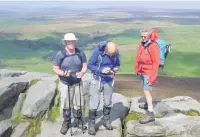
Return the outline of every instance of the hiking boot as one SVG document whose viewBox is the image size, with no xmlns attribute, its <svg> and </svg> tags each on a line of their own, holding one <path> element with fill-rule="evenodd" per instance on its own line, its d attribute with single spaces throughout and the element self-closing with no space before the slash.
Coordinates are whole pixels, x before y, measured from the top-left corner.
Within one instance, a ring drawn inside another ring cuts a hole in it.
<svg viewBox="0 0 200 137">
<path fill-rule="evenodd" d="M 95 125 L 95 121 L 94 120 L 90 120 L 88 124 L 88 133 L 91 135 L 96 135 Z"/>
<path fill-rule="evenodd" d="M 88 134 L 92 135 L 96 135 L 95 124 L 96 110 L 89 110 L 89 116 L 88 129 Z"/>
<path fill-rule="evenodd" d="M 66 133 L 67 133 L 69 129 L 71 124 L 65 121 L 62 123 L 62 126 L 60 132 L 61 134 L 66 135 Z"/>
<path fill-rule="evenodd" d="M 143 117 L 145 118 L 143 118 L 138 121 L 142 124 L 144 124 L 155 121 L 155 119 L 154 112 L 151 112 L 147 111 L 147 114 Z"/>
<path fill-rule="evenodd" d="M 139 104 L 139 108 L 144 109 L 148 109 L 148 104 L 146 103 L 142 104 Z"/>
<path fill-rule="evenodd" d="M 103 126 L 106 127 L 107 130 L 113 130 L 113 128 L 110 122 L 110 117 L 111 107 L 108 107 L 104 106 L 103 109 L 103 116 L 104 114 L 103 119 L 104 123 L 103 121 Z"/>
<path fill-rule="evenodd" d="M 71 127 L 71 109 L 70 108 L 68 109 L 63 109 L 63 113 L 64 123 L 63 121 L 62 126 L 60 132 L 61 134 L 65 135 L 70 127 Z"/>
<path fill-rule="evenodd" d="M 103 125 L 107 130 L 113 130 L 113 128 L 109 120 L 104 120 Z"/>
<path fill-rule="evenodd" d="M 79 122 L 78 124 L 79 120 L 78 118 L 75 118 L 72 124 L 73 127 L 78 127 L 78 126 Z"/>
<path fill-rule="evenodd" d="M 78 127 L 79 121 L 81 118 L 82 114 L 81 109 L 75 110 L 74 108 L 73 111 L 74 120 L 72 125 L 74 126 L 72 127 Z"/>
</svg>

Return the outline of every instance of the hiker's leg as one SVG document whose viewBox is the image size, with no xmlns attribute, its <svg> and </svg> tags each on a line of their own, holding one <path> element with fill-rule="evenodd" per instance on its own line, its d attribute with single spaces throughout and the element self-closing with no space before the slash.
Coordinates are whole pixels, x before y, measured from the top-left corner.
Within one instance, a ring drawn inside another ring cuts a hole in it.
<svg viewBox="0 0 200 137">
<path fill-rule="evenodd" d="M 144 83 L 144 88 L 143 86 L 144 92 L 148 106 L 148 111 L 149 109 L 152 113 L 153 112 L 153 108 L 152 97 L 152 93 L 151 93 L 153 88 L 151 84 L 150 86 L 148 83 L 149 79 L 149 76 L 147 75 L 143 75 Z"/>
<path fill-rule="evenodd" d="M 71 90 L 70 86 L 69 88 L 68 85 L 66 85 L 61 82 L 60 82 L 58 87 L 58 91 L 59 90 L 61 95 L 60 100 L 61 98 L 61 104 L 60 108 L 61 114 L 63 114 L 63 110 L 72 108 L 69 106 L 69 103 L 69 99 L 71 99 L 70 101 L 71 101 L 70 105 L 71 103 L 72 105 L 72 99 L 70 98 L 72 97 L 69 98 L 68 94 L 69 95 L 68 93 L 72 91 Z M 70 95 L 71 97 L 72 93 L 70 93 Z M 68 91 L 69 89 L 70 91 Z"/>
<path fill-rule="evenodd" d="M 148 82 L 149 80 L 149 76 L 145 75 L 142 75 L 141 78 L 143 81 L 143 88 L 147 103 L 148 107 L 148 110 L 146 116 L 142 119 L 140 121 L 141 124 L 150 123 L 148 122 L 155 121 L 155 119 L 153 109 L 152 96 L 152 92 L 151 94 L 152 90 L 153 87 L 151 86 L 153 85 L 149 85 Z"/>
<path fill-rule="evenodd" d="M 107 128 L 105 129 L 112 130 L 113 128 L 111 125 L 110 120 L 110 116 L 112 104 L 112 97 L 114 89 L 112 85 L 108 84 L 104 84 L 103 91 L 104 102 L 103 111 L 103 116 L 104 114 L 103 119 L 104 120 L 103 125 Z"/>
<path fill-rule="evenodd" d="M 90 94 L 90 98 L 89 109 L 93 110 L 97 110 L 99 106 L 100 100 L 100 92 L 102 89 L 101 84 L 99 87 L 99 82 L 96 80 L 92 80 L 91 83 L 90 92 L 89 90 Z"/>
<path fill-rule="evenodd" d="M 152 95 L 150 90 L 144 90 L 144 92 L 146 99 L 148 107 L 148 111 L 150 108 L 150 111 L 153 111 L 153 106 L 152 99 Z"/>
<path fill-rule="evenodd" d="M 71 123 L 71 109 L 69 105 L 69 99 L 70 99 L 68 95 L 70 95 L 67 93 L 71 91 L 67 91 L 70 90 L 70 86 L 69 88 L 68 85 L 66 85 L 61 82 L 59 84 L 58 90 L 60 91 L 61 95 L 61 106 L 60 111 L 63 116 L 64 121 L 63 122 L 60 132 L 65 135 L 70 127 Z"/>
<path fill-rule="evenodd" d="M 151 106 L 152 102 L 152 95 L 151 94 L 152 86 L 149 87 L 148 82 L 147 84 L 148 80 L 148 76 L 146 76 L 142 74 L 140 75 L 141 79 L 141 83 L 142 87 L 146 100 L 144 104 L 139 104 L 139 108 L 144 109 L 148 109 L 148 104 L 150 104 Z"/>
<path fill-rule="evenodd" d="M 91 83 L 90 92 L 90 96 L 89 111 L 89 116 L 88 129 L 88 133 L 91 135 L 95 135 L 96 133 L 95 126 L 95 122 L 96 112 L 99 106 L 100 98 L 100 94 L 101 86 L 99 82 L 97 80 L 93 79 L 92 79 Z"/>
<path fill-rule="evenodd" d="M 74 106 L 73 111 L 73 115 L 75 119 L 74 120 L 74 124 L 73 124 L 75 127 L 78 126 L 78 121 L 82 116 L 82 109 L 84 105 L 83 90 L 82 86 L 82 82 L 79 84 L 74 85 L 74 95 L 73 102 Z"/>
</svg>

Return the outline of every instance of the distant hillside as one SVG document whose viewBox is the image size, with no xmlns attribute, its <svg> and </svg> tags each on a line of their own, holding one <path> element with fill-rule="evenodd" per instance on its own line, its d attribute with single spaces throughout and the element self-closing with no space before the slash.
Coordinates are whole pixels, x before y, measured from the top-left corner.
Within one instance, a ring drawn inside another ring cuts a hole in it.
<svg viewBox="0 0 200 137">
<path fill-rule="evenodd" d="M 116 8 L 106 9 L 102 8 L 96 9 L 88 9 L 84 11 L 80 9 L 81 13 L 77 10 L 70 10 L 60 9 L 55 12 L 51 10 L 47 11 L 39 10 L 28 12 L 23 11 L 21 6 L 20 8 L 8 9 L 1 9 L 0 14 L 4 15 L 0 17 L 0 68 L 37 71 L 52 73 L 52 61 L 57 51 L 63 48 L 61 40 L 63 36 L 66 32 L 74 32 L 78 38 L 77 46 L 86 52 L 87 57 L 88 59 L 93 48 L 101 41 L 107 41 L 111 40 L 117 43 L 119 46 L 122 64 L 120 71 L 120 73 L 124 73 L 133 74 L 133 64 L 137 47 L 140 42 L 140 35 L 139 30 L 143 27 L 148 26 L 157 28 L 160 34 L 160 38 L 165 40 L 172 45 L 172 52 L 167 58 L 165 69 L 160 71 L 160 75 L 179 76 L 191 76 L 196 77 L 200 76 L 200 59 L 198 58 L 200 49 L 199 33 L 200 31 L 200 11 L 196 10 L 166 10 L 162 11 L 158 9 L 144 11 L 128 8 L 127 9 L 121 8 Z M 18 9 L 21 12 L 13 12 Z M 49 8 L 47 5 L 45 8 Z"/>
</svg>

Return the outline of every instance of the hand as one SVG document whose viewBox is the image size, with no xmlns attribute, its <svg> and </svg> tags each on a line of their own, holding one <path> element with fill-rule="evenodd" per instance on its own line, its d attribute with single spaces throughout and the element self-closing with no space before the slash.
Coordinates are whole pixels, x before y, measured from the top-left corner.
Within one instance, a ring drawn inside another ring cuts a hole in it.
<svg viewBox="0 0 200 137">
<path fill-rule="evenodd" d="M 77 78 L 81 79 L 83 77 L 84 73 L 82 72 L 77 72 L 76 74 Z"/>
<path fill-rule="evenodd" d="M 111 68 L 105 67 L 107 68 L 103 68 L 102 73 L 107 74 L 111 71 Z"/>
<path fill-rule="evenodd" d="M 70 76 L 71 70 L 66 70 L 64 71 L 63 72 L 63 76 Z"/>
<path fill-rule="evenodd" d="M 151 86 L 154 84 L 150 82 L 146 83 Z"/>
<path fill-rule="evenodd" d="M 116 72 L 112 70 L 111 71 L 110 69 L 109 74 L 115 75 Z"/>
<path fill-rule="evenodd" d="M 113 69 L 114 73 L 115 72 L 119 71 L 119 69 L 120 68 L 116 67 L 114 68 Z"/>
</svg>

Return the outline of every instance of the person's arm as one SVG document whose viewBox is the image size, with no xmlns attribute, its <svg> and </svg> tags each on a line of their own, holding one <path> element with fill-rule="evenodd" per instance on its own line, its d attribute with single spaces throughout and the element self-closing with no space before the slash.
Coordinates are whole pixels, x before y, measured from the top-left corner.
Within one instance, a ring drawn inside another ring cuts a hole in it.
<svg viewBox="0 0 200 137">
<path fill-rule="evenodd" d="M 82 63 L 82 67 L 81 71 L 84 75 L 87 71 L 87 63 L 85 62 L 86 63 Z"/>
<path fill-rule="evenodd" d="M 56 55 L 53 62 L 53 70 L 57 75 L 62 76 L 66 75 L 67 72 L 63 70 L 60 69 L 60 67 L 63 56 L 60 50 Z"/>
<path fill-rule="evenodd" d="M 53 65 L 53 70 L 57 75 L 61 76 L 65 76 L 67 72 L 68 71 L 65 71 L 61 70 L 59 66 Z"/>
<path fill-rule="evenodd" d="M 151 45 L 148 47 L 149 53 L 151 57 L 152 63 L 152 70 L 149 76 L 149 84 L 151 84 L 151 85 L 155 83 L 157 78 L 159 68 L 160 60 L 160 51 L 159 47 L 156 43 L 152 45 Z"/>
<path fill-rule="evenodd" d="M 99 74 L 101 73 L 99 66 L 96 65 L 96 64 L 98 60 L 99 52 L 97 47 L 93 52 L 92 55 L 89 60 L 87 66 L 90 71 L 91 69 L 91 71 L 96 73 Z"/>
<path fill-rule="evenodd" d="M 77 78 L 82 78 L 82 77 L 87 71 L 87 60 L 84 52 L 81 52 L 80 55 L 81 57 L 82 67 L 81 71 L 76 74 L 77 76 Z"/>
<path fill-rule="evenodd" d="M 113 70 L 115 72 L 119 70 L 120 68 L 120 55 L 118 50 L 117 49 L 116 56 L 116 60 Z"/>
</svg>

